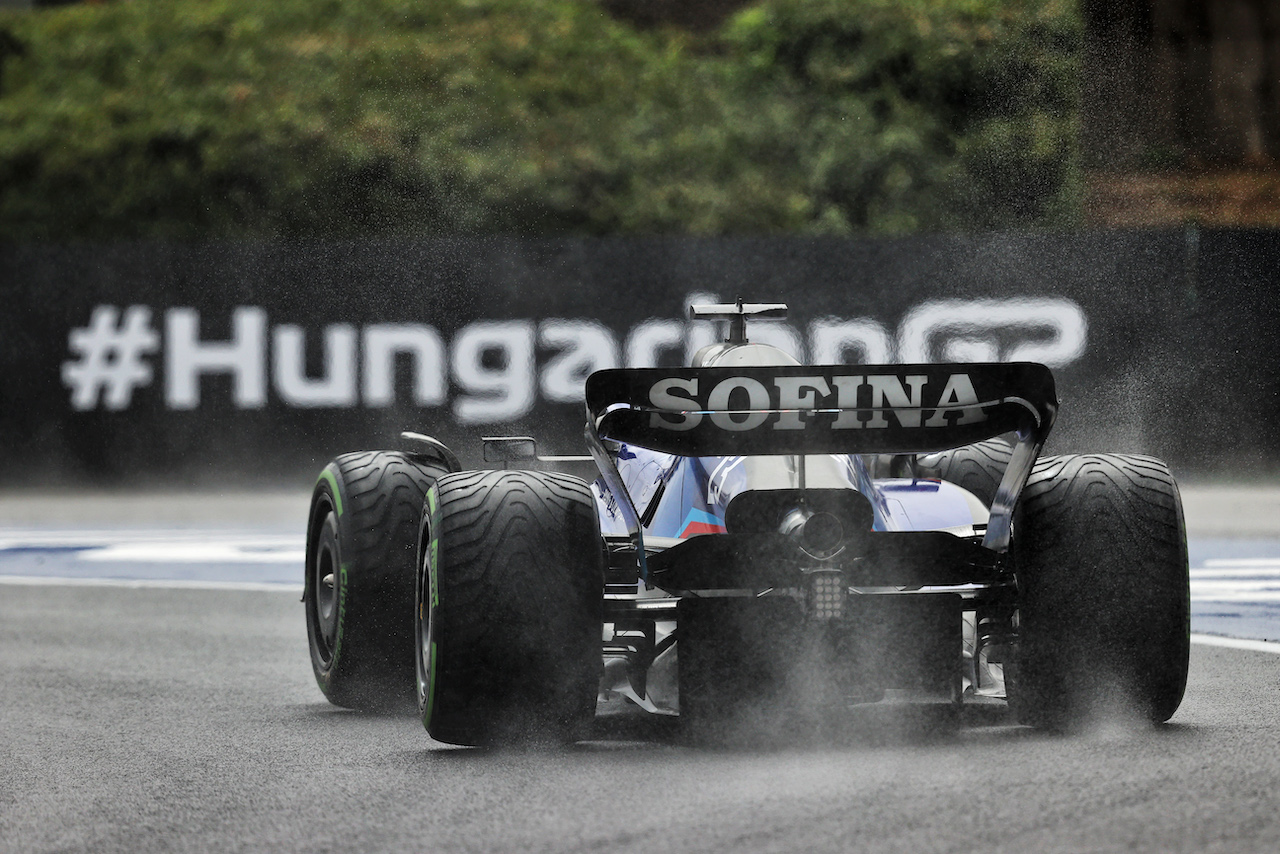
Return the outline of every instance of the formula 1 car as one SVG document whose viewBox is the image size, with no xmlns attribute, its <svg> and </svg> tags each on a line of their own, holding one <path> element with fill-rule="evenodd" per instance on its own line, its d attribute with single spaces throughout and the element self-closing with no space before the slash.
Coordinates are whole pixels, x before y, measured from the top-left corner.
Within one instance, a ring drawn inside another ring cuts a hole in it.
<svg viewBox="0 0 1280 854">
<path fill-rule="evenodd" d="M 708 734 L 742 716 L 763 715 L 780 726 L 829 710 L 876 702 L 1007 703 L 1020 723 L 1068 729 L 1109 710 L 1163 723 L 1178 709 L 1186 683 L 1189 647 L 1188 561 L 1180 495 L 1166 465 L 1151 457 L 1107 454 L 1039 456 L 1059 406 L 1050 370 L 1033 363 L 802 366 L 781 350 L 748 341 L 745 324 L 784 316 L 786 305 L 693 305 L 693 317 L 727 323 L 727 339 L 699 351 L 688 368 L 599 370 L 585 381 L 587 457 L 538 457 L 532 438 L 485 439 L 485 459 L 503 468 L 463 472 L 454 452 L 430 437 L 404 433 L 410 450 L 345 454 L 326 466 L 315 487 L 308 527 L 304 601 L 314 676 L 331 703 L 372 710 L 413 701 L 433 739 L 465 745 L 585 737 L 599 709 L 620 704 L 640 713 L 674 716 L 692 734 Z M 585 462 L 595 465 L 590 481 L 564 472 Z"/>
</svg>

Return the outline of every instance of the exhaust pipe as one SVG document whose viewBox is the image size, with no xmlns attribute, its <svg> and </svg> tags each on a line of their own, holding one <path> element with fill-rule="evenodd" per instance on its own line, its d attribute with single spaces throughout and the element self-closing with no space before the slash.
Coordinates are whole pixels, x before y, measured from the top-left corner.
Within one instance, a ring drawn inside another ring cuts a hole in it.
<svg viewBox="0 0 1280 854">
<path fill-rule="evenodd" d="M 827 559 L 839 553 L 845 546 L 845 533 L 844 526 L 836 516 L 828 512 L 820 511 L 815 512 L 806 506 L 801 505 L 793 508 L 784 515 L 779 526 L 780 532 L 792 538 L 805 553 L 816 559 Z"/>
</svg>

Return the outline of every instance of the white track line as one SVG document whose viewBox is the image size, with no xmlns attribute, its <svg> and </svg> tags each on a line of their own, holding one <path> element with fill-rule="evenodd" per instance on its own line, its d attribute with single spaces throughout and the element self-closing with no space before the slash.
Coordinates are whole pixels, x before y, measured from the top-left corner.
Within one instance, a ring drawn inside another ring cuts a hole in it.
<svg viewBox="0 0 1280 854">
<path fill-rule="evenodd" d="M 1204 579 L 1227 578 L 1255 579 L 1260 578 L 1272 578 L 1280 580 L 1280 565 L 1273 567 L 1254 567 L 1195 569 L 1190 570 L 1190 577 L 1193 582 Z"/>
<path fill-rule="evenodd" d="M 1223 636 L 1199 634 L 1192 634 L 1190 639 L 1192 643 L 1203 645 L 1276 654 L 1280 654 L 1280 643 L 1268 641 L 1232 638 Z"/>
<path fill-rule="evenodd" d="M 170 589 L 224 591 L 279 592 L 301 595 L 303 585 L 291 583 L 198 581 L 177 579 L 122 579 L 0 575 L 0 585 L 76 587 L 109 587 L 131 589 Z"/>
<path fill-rule="evenodd" d="M 1194 599 L 1198 594 L 1204 596 L 1217 593 L 1265 593 L 1271 591 L 1280 591 L 1280 579 L 1270 579 L 1266 580 L 1251 580 L 1191 582 L 1190 589 Z"/>
<path fill-rule="evenodd" d="M 305 561 L 305 550 L 292 542 L 285 544 L 262 544 L 244 540 L 229 542 L 156 543 L 142 543 L 107 546 L 78 554 L 79 560 L 95 562 L 122 563 L 204 563 L 221 564 L 244 563 L 256 564 L 279 563 L 303 565 Z"/>
<path fill-rule="evenodd" d="M 96 547 L 134 543 L 236 542 L 300 546 L 306 538 L 301 534 L 286 534 L 240 530 L 197 529 L 183 530 L 148 530 L 144 529 L 67 531 L 6 529 L 0 528 L 0 549 L 63 547 Z"/>
<path fill-rule="evenodd" d="M 1280 557 L 1269 557 L 1267 558 L 1231 558 L 1209 559 L 1204 562 L 1204 568 L 1227 568 L 1231 567 L 1254 568 L 1271 568 L 1280 569 Z M 1192 572 L 1197 571 L 1193 568 Z"/>
<path fill-rule="evenodd" d="M 116 563 L 294 564 L 301 566 L 305 559 L 305 544 L 303 536 L 204 531 L 180 533 L 153 532 L 126 532 L 119 534 L 88 532 L 81 534 L 0 534 L 0 560 L 16 553 L 68 549 L 74 550 L 65 560 Z"/>
</svg>

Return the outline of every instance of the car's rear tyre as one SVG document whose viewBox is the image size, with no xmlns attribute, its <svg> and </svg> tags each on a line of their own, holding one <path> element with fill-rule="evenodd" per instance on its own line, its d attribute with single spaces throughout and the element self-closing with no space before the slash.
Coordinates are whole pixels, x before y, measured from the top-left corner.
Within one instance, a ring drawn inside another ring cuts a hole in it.
<svg viewBox="0 0 1280 854">
<path fill-rule="evenodd" d="M 917 464 L 922 474 L 952 483 L 968 491 L 990 508 L 1001 480 L 1012 456 L 1014 446 L 1000 439 L 989 439 L 947 451 L 921 456 Z"/>
<path fill-rule="evenodd" d="M 303 602 L 305 606 L 311 659 L 316 680 L 326 697 L 336 705 L 364 711 L 412 710 L 414 699 L 412 612 L 418 528 L 426 492 L 435 479 L 448 471 L 443 465 L 422 461 L 397 451 L 349 453 L 336 458 L 323 471 L 313 492 L 309 517 Z"/>
<path fill-rule="evenodd" d="M 553 473 L 510 471 L 456 473 L 439 479 L 428 496 L 428 508 L 422 529 L 418 577 L 415 642 L 419 708 L 428 733 L 438 741 L 469 745 L 576 741 L 590 734 L 602 667 L 601 651 L 603 556 L 598 517 L 589 486 L 580 479 Z"/>
<path fill-rule="evenodd" d="M 1187 678 L 1189 650 L 1189 603 L 1188 560 L 1182 508 L 1177 486 L 1164 463 L 1151 457 L 1119 455 L 1076 455 L 1053 457 L 1031 475 L 1016 513 L 1013 546 L 1019 592 L 1017 653 L 1007 675 L 1009 701 L 1020 722 L 1053 729 L 1069 728 L 1109 714 L 1161 723 L 1169 719 L 1180 705 Z"/>
</svg>

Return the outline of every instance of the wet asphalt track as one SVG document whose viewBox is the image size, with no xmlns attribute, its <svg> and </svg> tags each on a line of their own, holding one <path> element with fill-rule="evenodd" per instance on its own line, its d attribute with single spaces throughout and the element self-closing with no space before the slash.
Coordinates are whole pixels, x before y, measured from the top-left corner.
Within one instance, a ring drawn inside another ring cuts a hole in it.
<svg viewBox="0 0 1280 854">
<path fill-rule="evenodd" d="M 939 731 L 882 713 L 855 719 L 840 732 L 768 747 L 712 750 L 685 747 L 662 730 L 613 727 L 596 740 L 565 751 L 509 753 L 448 748 L 432 743 L 414 718 L 363 716 L 328 707 L 311 678 L 296 592 L 20 585 L 0 585 L 0 851 L 904 851 L 1280 851 L 1280 655 L 1194 645 L 1188 697 L 1170 725 L 1156 728 L 1113 722 L 1075 737 L 1050 736 L 1011 725 L 997 711 L 972 709 L 960 729 Z"/>
</svg>

